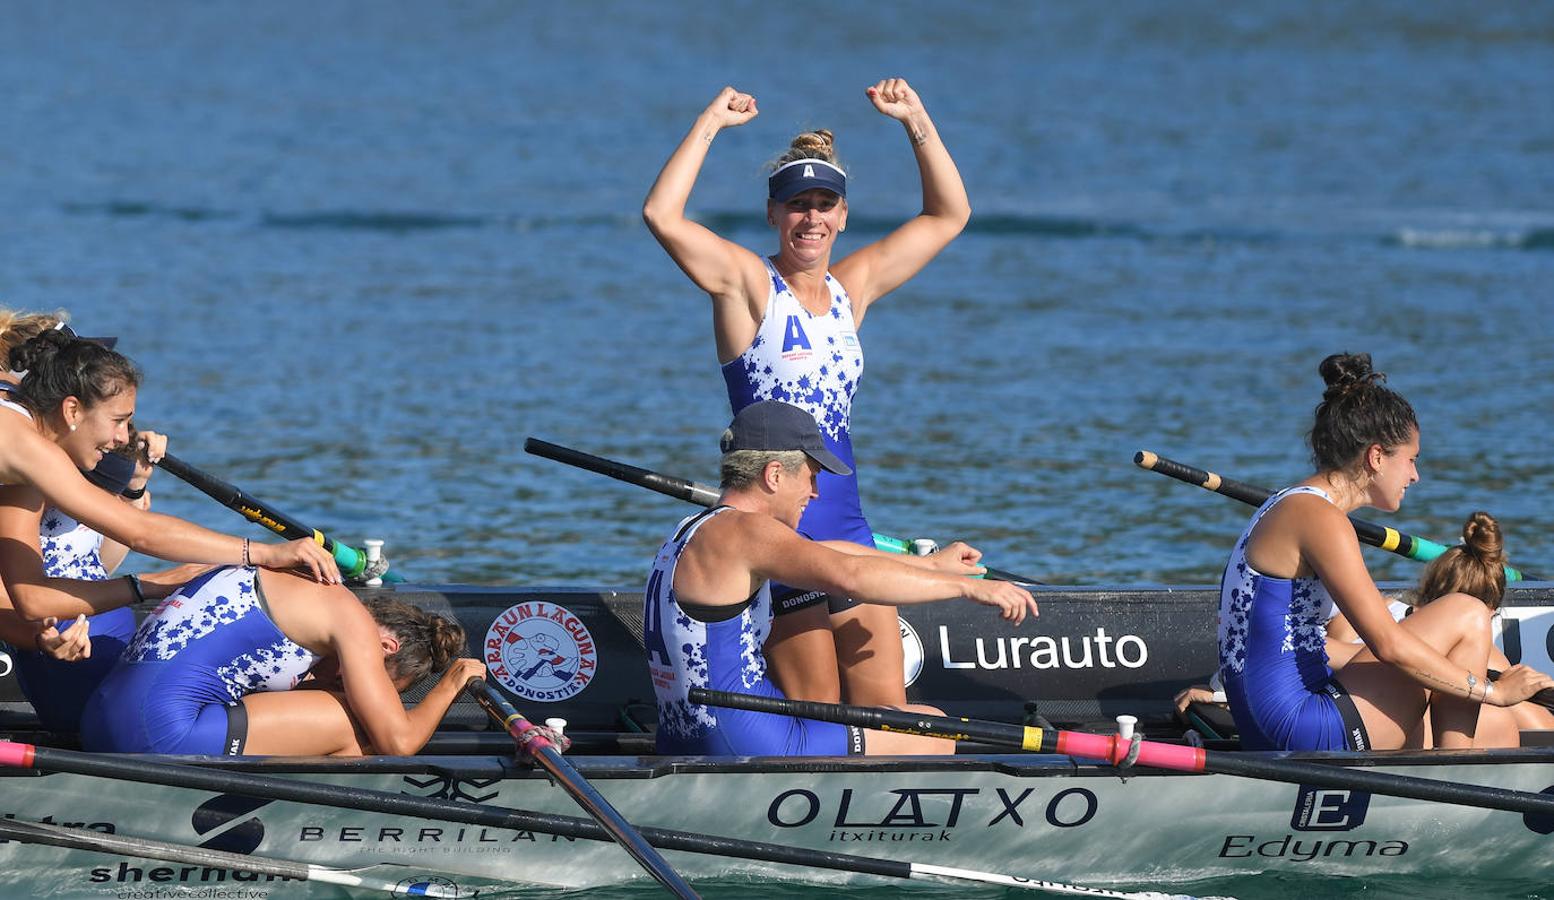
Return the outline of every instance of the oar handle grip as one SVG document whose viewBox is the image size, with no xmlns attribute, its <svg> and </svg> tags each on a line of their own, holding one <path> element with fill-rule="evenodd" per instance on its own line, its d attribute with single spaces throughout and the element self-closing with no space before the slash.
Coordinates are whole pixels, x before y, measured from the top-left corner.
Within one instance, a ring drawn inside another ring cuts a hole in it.
<svg viewBox="0 0 1554 900">
<path fill-rule="evenodd" d="M 1271 490 L 1226 478 L 1212 472 L 1167 459 L 1147 450 L 1139 450 L 1134 457 L 1135 465 L 1232 498 L 1250 505 L 1259 506 L 1274 494 Z"/>
<path fill-rule="evenodd" d="M 1033 752 L 1062 754 L 1119 764 L 1128 756 L 1133 743 L 1115 734 L 1092 734 L 871 707 L 826 703 L 692 688 L 687 698 L 693 703 L 798 717 L 879 730 L 936 737 L 958 741 L 971 740 Z M 1140 740 L 1136 764 L 1195 773 L 1203 768 L 1203 749 Z"/>
</svg>

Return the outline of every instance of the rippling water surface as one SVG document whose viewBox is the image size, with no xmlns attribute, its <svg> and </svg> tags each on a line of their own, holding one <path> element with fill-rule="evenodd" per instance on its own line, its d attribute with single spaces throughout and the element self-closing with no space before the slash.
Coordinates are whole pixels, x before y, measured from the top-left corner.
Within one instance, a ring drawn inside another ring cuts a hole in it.
<svg viewBox="0 0 1554 900">
<path fill-rule="evenodd" d="M 116 334 L 148 373 L 139 420 L 173 435 L 175 453 L 346 539 L 384 537 L 399 570 L 424 582 L 634 585 L 682 504 L 521 453 L 529 434 L 698 481 L 713 481 L 715 439 L 728 413 L 711 345 L 707 303 L 656 246 L 637 217 L 643 193 L 695 114 L 725 82 L 757 94 L 762 116 L 718 139 L 691 206 L 704 222 L 764 253 L 761 167 L 799 127 L 830 126 L 854 175 L 845 250 L 886 231 L 918 208 L 915 174 L 901 129 L 872 111 L 862 88 L 899 73 L 919 89 L 964 173 L 976 213 L 965 236 L 867 318 L 868 368 L 854 418 L 866 505 L 877 531 L 972 540 L 994 564 L 1065 583 L 1213 581 L 1248 509 L 1132 467 L 1139 447 L 1270 487 L 1306 474 L 1302 437 L 1321 387 L 1314 366 L 1333 350 L 1369 350 L 1423 420 L 1422 476 L 1394 525 L 1446 541 L 1474 507 L 1502 516 L 1515 560 L 1531 573 L 1554 571 L 1549 412 L 1554 408 L 1554 115 L 1554 12 L 1538 4 L 945 4 L 835 5 L 816 11 L 769 4 L 524 4 L 212 3 L 174 7 L 89 3 L 13 6 L 0 33 L 0 301 L 23 308 L 69 308 L 84 331 Z M 163 477 L 158 508 L 237 532 L 236 517 Z M 1379 576 L 1409 579 L 1413 564 L 1374 555 Z"/>
</svg>

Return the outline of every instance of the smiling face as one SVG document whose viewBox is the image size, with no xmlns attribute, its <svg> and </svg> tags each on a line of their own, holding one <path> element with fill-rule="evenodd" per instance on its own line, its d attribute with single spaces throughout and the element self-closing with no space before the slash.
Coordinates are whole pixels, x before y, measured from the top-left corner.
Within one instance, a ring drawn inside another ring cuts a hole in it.
<svg viewBox="0 0 1554 900">
<path fill-rule="evenodd" d="M 57 441 L 79 468 L 94 469 L 108 451 L 126 445 L 129 440 L 129 425 L 135 411 L 137 389 L 131 385 L 93 405 L 87 406 L 74 396 L 68 397 L 61 403 L 59 414 L 62 424 Z"/>
<path fill-rule="evenodd" d="M 1400 508 L 1406 489 L 1419 480 L 1417 461 L 1420 451 L 1420 436 L 1418 430 L 1414 429 L 1409 440 L 1403 444 L 1387 449 L 1373 444 L 1367 451 L 1367 462 L 1372 476 L 1368 491 L 1368 505 L 1384 511 L 1395 512 Z"/>
<path fill-rule="evenodd" d="M 778 462 L 768 463 L 768 477 L 777 476 L 771 503 L 772 514 L 780 521 L 796 530 L 800 520 L 810 501 L 819 496 L 817 482 L 819 467 L 814 461 L 806 456 L 803 467 L 796 471 L 788 471 Z"/>
<path fill-rule="evenodd" d="M 800 264 L 827 260 L 837 235 L 846 228 L 847 210 L 846 201 L 829 190 L 813 188 L 798 194 L 784 202 L 768 201 L 768 219 L 779 235 L 779 255 L 789 257 Z"/>
</svg>

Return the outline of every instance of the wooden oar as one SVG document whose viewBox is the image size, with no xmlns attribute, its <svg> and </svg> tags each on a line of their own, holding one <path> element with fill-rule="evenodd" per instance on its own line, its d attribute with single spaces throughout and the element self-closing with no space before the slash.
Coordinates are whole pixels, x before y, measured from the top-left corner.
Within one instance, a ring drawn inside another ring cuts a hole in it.
<svg viewBox="0 0 1554 900">
<path fill-rule="evenodd" d="M 1198 747 L 1140 741 L 1136 765 L 1193 773 L 1211 773 L 1304 785 L 1364 791 L 1380 795 L 1523 813 L 1554 814 L 1554 796 L 1501 788 L 1478 786 L 1235 752 L 1213 751 Z M 981 742 L 1033 752 L 1066 755 L 1121 764 L 1129 755 L 1134 743 L 1115 734 L 1103 735 L 839 704 L 822 703 L 692 688 L 688 696 L 692 703 L 798 717 L 895 732 Z"/>
<path fill-rule="evenodd" d="M 414 882 L 407 878 L 396 882 L 357 873 L 363 869 L 387 868 L 404 869 L 399 864 L 384 864 L 352 870 L 338 869 L 270 857 L 255 856 L 118 834 L 112 834 L 15 819 L 0 818 L 0 838 L 27 843 L 137 858 L 164 860 L 185 865 L 249 872 L 303 882 L 311 881 L 405 896 L 455 898 L 464 895 L 439 885 Z"/>
<path fill-rule="evenodd" d="M 83 753 L 0 740 L 0 766 L 55 772 L 346 809 L 597 841 L 614 840 L 600 824 L 588 819 L 497 807 L 488 805 L 420 797 L 335 784 L 317 784 L 295 779 L 176 764 L 154 762 L 131 756 Z M 645 826 L 638 830 L 649 843 L 660 849 L 905 879 L 942 878 L 976 881 L 1034 890 L 1052 890 L 1055 883 L 1020 877 L 854 855 Z M 1075 892 L 1088 893 L 1092 889 L 1076 887 Z"/>
<path fill-rule="evenodd" d="M 1217 474 L 1168 459 L 1146 450 L 1139 450 L 1134 457 L 1134 463 L 1138 466 L 1223 495 L 1255 507 L 1261 506 L 1275 491 L 1223 477 Z M 1362 542 L 1413 560 L 1429 562 L 1449 549 L 1444 545 L 1352 516 L 1348 517 Z M 1521 581 L 1526 576 L 1507 564 L 1505 570 L 1507 581 Z"/>
<path fill-rule="evenodd" d="M 666 475 L 531 437 L 525 440 L 524 449 L 528 453 L 597 473 L 702 506 L 710 507 L 716 504 L 721 493 L 715 488 L 685 479 Z M 876 533 L 872 536 L 877 549 L 887 552 L 910 555 L 914 553 L 912 542 Z M 986 577 L 1019 584 L 1040 585 L 1041 581 L 989 566 L 984 566 Z"/>
<path fill-rule="evenodd" d="M 520 751 L 529 755 L 622 847 L 658 882 L 678 897 L 695 899 L 699 896 L 646 839 L 572 766 L 546 736 L 526 734 L 535 727 L 493 687 L 479 677 L 468 682 L 466 690 L 498 724 L 512 736 Z"/>
<path fill-rule="evenodd" d="M 230 484 L 197 468 L 170 454 L 165 454 L 157 465 L 253 522 L 290 540 L 310 538 L 332 554 L 343 575 L 348 578 L 359 578 L 367 571 L 368 560 L 365 552 L 333 539 L 268 505 Z M 386 570 L 380 576 L 385 582 L 403 582 L 403 578 L 396 573 Z"/>
</svg>

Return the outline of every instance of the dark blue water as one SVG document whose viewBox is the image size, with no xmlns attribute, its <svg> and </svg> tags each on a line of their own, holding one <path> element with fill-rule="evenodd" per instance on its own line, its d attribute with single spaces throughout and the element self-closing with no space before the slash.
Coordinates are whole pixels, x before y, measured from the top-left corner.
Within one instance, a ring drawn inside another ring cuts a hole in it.
<svg viewBox="0 0 1554 900">
<path fill-rule="evenodd" d="M 881 76 L 906 75 L 924 98 L 966 179 L 976 214 L 965 236 L 867 319 L 868 368 L 854 418 L 866 505 L 877 530 L 905 537 L 968 538 L 995 564 L 1061 583 L 1212 581 L 1248 510 L 1131 466 L 1139 447 L 1266 486 L 1306 475 L 1302 437 L 1321 387 L 1315 364 L 1334 350 L 1369 350 L 1423 420 L 1422 480 L 1393 525 L 1447 541 L 1474 507 L 1502 517 L 1514 560 L 1533 573 L 1554 571 L 1549 412 L 1554 408 L 1554 113 L 1554 7 L 1534 4 L 833 4 L 817 9 L 768 4 L 210 3 L 172 7 L 102 2 L 7 7 L 0 42 L 0 303 L 71 311 L 84 331 L 115 334 L 147 371 L 139 422 L 171 433 L 175 453 L 346 539 L 384 538 L 400 571 L 430 582 L 636 584 L 681 503 L 522 454 L 528 434 L 707 482 L 727 410 L 711 347 L 708 304 L 660 251 L 637 218 L 647 186 L 696 113 L 727 82 L 758 95 L 762 116 L 718 138 L 691 205 L 703 221 L 764 252 L 762 165 L 801 127 L 829 126 L 853 174 L 846 251 L 913 214 L 919 195 L 903 133 L 871 109 L 862 90 Z M 247 527 L 188 488 L 158 484 L 158 507 L 230 531 Z M 1373 555 L 1379 577 L 1411 578 L 1413 563 Z"/>
</svg>

